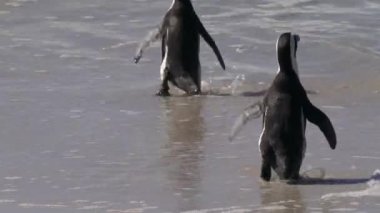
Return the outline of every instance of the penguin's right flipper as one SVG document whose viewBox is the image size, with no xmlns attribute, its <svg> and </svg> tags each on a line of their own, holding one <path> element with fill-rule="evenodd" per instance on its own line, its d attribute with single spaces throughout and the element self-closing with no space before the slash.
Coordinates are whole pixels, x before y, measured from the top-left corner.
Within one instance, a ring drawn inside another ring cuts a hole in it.
<svg viewBox="0 0 380 213">
<path fill-rule="evenodd" d="M 302 102 L 302 107 L 305 115 L 307 119 L 308 120 L 319 127 L 322 132 L 327 140 L 331 149 L 335 149 L 336 148 L 337 140 L 335 131 L 333 126 L 328 116 L 312 104 L 307 96 L 307 94 L 301 83 L 298 78 L 296 82 L 296 84 L 293 88 L 295 89 L 295 93 L 301 98 Z"/>
<path fill-rule="evenodd" d="M 229 136 L 229 140 L 232 141 L 240 131 L 242 128 L 249 120 L 259 118 L 263 113 L 262 107 L 262 103 L 259 101 L 246 108 L 242 114 L 237 118 L 234 124 L 230 134 Z"/>
<path fill-rule="evenodd" d="M 219 62 L 222 68 L 225 70 L 225 64 L 220 52 L 215 42 L 211 36 L 209 34 L 205 28 L 196 14 L 195 14 L 197 21 L 199 33 L 203 38 L 209 45 L 213 50 L 216 55 Z"/>
</svg>

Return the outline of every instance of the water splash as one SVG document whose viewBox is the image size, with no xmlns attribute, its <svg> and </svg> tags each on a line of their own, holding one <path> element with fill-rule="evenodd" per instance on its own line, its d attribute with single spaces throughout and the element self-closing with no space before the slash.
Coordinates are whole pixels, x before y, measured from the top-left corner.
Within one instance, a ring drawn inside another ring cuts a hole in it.
<svg viewBox="0 0 380 213">
<path fill-rule="evenodd" d="M 237 75 L 230 85 L 227 87 L 231 90 L 231 94 L 233 95 L 236 95 L 239 87 L 241 87 L 246 79 L 245 75 L 244 74 L 240 74 L 238 75 Z"/>
</svg>

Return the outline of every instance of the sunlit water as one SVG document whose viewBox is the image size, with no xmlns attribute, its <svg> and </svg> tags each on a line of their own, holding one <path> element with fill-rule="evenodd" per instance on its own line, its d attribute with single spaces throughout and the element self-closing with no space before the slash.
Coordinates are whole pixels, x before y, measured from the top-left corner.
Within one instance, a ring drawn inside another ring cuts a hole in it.
<svg viewBox="0 0 380 213">
<path fill-rule="evenodd" d="M 377 212 L 380 207 L 378 175 L 374 174 L 380 164 L 379 128 L 380 54 L 380 3 L 375 0 L 340 0 L 331 2 L 314 0 L 261 1 L 251 0 L 193 0 L 194 7 L 204 24 L 215 40 L 226 62 L 227 71 L 222 71 L 211 49 L 202 40 L 201 47 L 202 78 L 205 91 L 220 91 L 224 96 L 207 95 L 196 97 L 181 97 L 161 98 L 153 96 L 159 86 L 160 49 L 158 43 L 146 51 L 144 57 L 138 65 L 132 63 L 136 47 L 148 32 L 157 26 L 172 0 L 0 0 L 0 212 L 105 212 L 112 213 L 135 212 L 259 212 L 267 211 L 288 212 L 311 212 L 344 211 Z M 232 143 L 228 141 L 228 134 L 235 119 L 244 108 L 258 99 L 276 74 L 275 42 L 279 34 L 285 30 L 300 34 L 301 38 L 298 55 L 298 63 L 305 88 L 311 91 L 310 99 L 330 117 L 338 135 L 337 150 L 330 150 L 319 129 L 309 123 L 307 132 L 308 148 L 301 171 L 316 171 L 320 168 L 327 173 L 325 178 L 294 186 L 278 182 L 263 184 L 259 179 L 260 157 L 257 147 L 261 127 L 260 119 L 250 122 Z"/>
</svg>

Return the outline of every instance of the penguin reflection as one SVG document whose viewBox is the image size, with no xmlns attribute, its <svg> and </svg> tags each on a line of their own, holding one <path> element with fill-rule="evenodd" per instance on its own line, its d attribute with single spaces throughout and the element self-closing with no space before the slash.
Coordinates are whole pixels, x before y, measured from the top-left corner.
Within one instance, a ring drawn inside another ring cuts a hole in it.
<svg viewBox="0 0 380 213">
<path fill-rule="evenodd" d="M 283 213 L 298 213 L 307 212 L 305 204 L 303 201 L 302 195 L 297 185 L 290 185 L 280 182 L 277 183 L 266 184 L 260 187 L 261 193 L 261 204 L 262 204 L 260 209 L 265 209 L 267 210 L 276 209 L 276 212 Z"/>
<path fill-rule="evenodd" d="M 203 158 L 202 143 L 205 130 L 203 117 L 202 116 L 202 107 L 203 97 L 186 97 L 184 98 L 171 98 L 162 100 L 166 114 L 168 141 L 165 148 L 166 154 L 165 152 L 164 161 L 165 165 L 168 169 L 168 180 L 170 185 L 173 189 L 175 195 L 180 197 L 179 204 L 180 212 L 197 208 L 197 195 L 199 195 L 201 179 L 200 163 L 202 162 Z"/>
</svg>

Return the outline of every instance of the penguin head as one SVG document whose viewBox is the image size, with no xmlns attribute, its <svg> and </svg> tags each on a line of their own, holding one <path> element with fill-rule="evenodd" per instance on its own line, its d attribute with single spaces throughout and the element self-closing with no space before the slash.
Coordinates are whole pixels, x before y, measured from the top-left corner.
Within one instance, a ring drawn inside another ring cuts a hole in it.
<svg viewBox="0 0 380 213">
<path fill-rule="evenodd" d="M 186 7 L 184 8 L 193 8 L 191 0 L 173 0 L 172 3 L 172 4 L 170 8 L 173 8 L 174 6 L 174 5 Z"/>
<path fill-rule="evenodd" d="M 173 2 L 179 2 L 185 4 L 191 4 L 191 0 L 173 0 Z"/>
<path fill-rule="evenodd" d="M 279 65 L 279 69 L 280 71 L 289 72 L 295 72 L 298 76 L 298 67 L 296 57 L 297 50 L 298 46 L 298 42 L 300 41 L 300 36 L 296 34 L 292 34 L 291 32 L 287 32 L 280 35 L 277 41 L 276 47 L 277 51 L 277 56 Z"/>
</svg>

